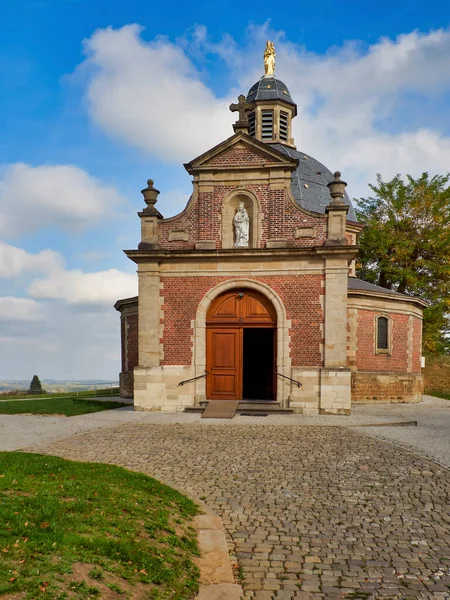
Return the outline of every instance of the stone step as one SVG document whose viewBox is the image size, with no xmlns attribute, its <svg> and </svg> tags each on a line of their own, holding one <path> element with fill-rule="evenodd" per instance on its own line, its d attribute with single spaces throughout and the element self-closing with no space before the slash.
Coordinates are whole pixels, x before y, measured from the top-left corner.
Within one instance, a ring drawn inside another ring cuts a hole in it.
<svg viewBox="0 0 450 600">
<path fill-rule="evenodd" d="M 271 401 L 249 402 L 244 401 L 239 403 L 237 411 L 240 414 L 266 413 L 275 414 L 289 414 L 294 413 L 292 409 L 281 407 L 278 402 Z M 208 402 L 204 401 L 198 406 L 185 407 L 184 412 L 189 413 L 202 413 Z"/>
</svg>

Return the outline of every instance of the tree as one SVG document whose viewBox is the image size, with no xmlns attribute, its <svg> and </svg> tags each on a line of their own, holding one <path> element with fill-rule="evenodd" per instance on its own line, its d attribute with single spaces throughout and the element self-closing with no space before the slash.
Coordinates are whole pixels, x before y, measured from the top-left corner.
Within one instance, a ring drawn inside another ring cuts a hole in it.
<svg viewBox="0 0 450 600">
<path fill-rule="evenodd" d="M 357 275 L 364 280 L 404 294 L 418 296 L 431 304 L 424 312 L 424 351 L 435 354 L 450 351 L 450 206 L 450 174 L 430 177 L 428 173 L 424 173 L 416 180 L 408 174 L 405 181 L 399 174 L 390 181 L 384 182 L 381 175 L 377 175 L 377 185 L 369 185 L 375 196 L 358 200 L 357 219 L 365 226 L 360 237 L 360 251 Z"/>
<path fill-rule="evenodd" d="M 29 393 L 36 394 L 40 394 L 45 393 L 43 389 L 40 381 L 38 376 L 34 375 L 30 384 L 29 391 Z"/>
</svg>

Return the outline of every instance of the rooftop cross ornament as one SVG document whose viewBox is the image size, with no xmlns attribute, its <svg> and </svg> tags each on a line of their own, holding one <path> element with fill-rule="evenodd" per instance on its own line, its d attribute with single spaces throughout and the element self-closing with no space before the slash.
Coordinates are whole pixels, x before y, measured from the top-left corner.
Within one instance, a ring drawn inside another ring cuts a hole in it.
<svg viewBox="0 0 450 600">
<path fill-rule="evenodd" d="M 247 112 L 252 109 L 254 105 L 246 103 L 245 96 L 241 94 L 238 97 L 238 104 L 231 103 L 229 107 L 230 111 L 234 112 L 239 111 L 239 117 L 238 121 L 243 122 L 247 122 Z"/>
<path fill-rule="evenodd" d="M 276 56 L 275 49 L 273 42 L 267 41 L 265 50 L 264 54 L 264 58 L 265 76 L 273 76 L 275 69 L 275 60 Z"/>
<path fill-rule="evenodd" d="M 239 130 L 243 131 L 248 133 L 248 118 L 247 113 L 254 108 L 254 103 L 246 103 L 245 96 L 241 94 L 238 97 L 238 104 L 232 103 L 229 107 L 230 111 L 239 113 L 239 117 L 237 122 L 233 126 L 235 133 Z"/>
</svg>

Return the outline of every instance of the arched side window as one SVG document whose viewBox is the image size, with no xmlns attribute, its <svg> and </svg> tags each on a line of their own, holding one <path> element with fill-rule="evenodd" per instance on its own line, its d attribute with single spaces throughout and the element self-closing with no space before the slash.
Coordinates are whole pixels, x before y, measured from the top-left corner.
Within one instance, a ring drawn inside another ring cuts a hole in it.
<svg viewBox="0 0 450 600">
<path fill-rule="evenodd" d="M 376 320 L 376 353 L 390 353 L 390 319 L 384 316 L 379 316 Z"/>
</svg>

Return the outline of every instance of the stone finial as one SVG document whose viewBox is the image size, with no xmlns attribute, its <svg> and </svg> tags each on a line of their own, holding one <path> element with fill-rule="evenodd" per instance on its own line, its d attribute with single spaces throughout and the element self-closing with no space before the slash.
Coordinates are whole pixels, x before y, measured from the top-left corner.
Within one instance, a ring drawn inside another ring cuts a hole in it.
<svg viewBox="0 0 450 600">
<path fill-rule="evenodd" d="M 156 216 L 161 219 L 163 217 L 155 207 L 156 201 L 157 203 L 157 198 L 160 192 L 153 186 L 154 182 L 151 178 L 147 182 L 147 187 L 140 192 L 144 195 L 144 200 L 148 206 L 141 213 L 152 216 Z"/>
<path fill-rule="evenodd" d="M 341 174 L 338 170 L 334 174 L 334 180 L 328 183 L 327 185 L 329 189 L 331 197 L 332 197 L 332 201 L 329 205 L 340 205 L 344 204 L 343 200 L 344 196 L 345 188 L 348 184 L 340 179 Z"/>
<path fill-rule="evenodd" d="M 153 205 L 155 204 L 157 200 L 157 196 L 158 196 L 160 192 L 155 188 L 153 187 L 154 181 L 151 179 L 147 180 L 148 187 L 140 191 L 142 192 L 145 201 L 148 206 Z"/>
</svg>

